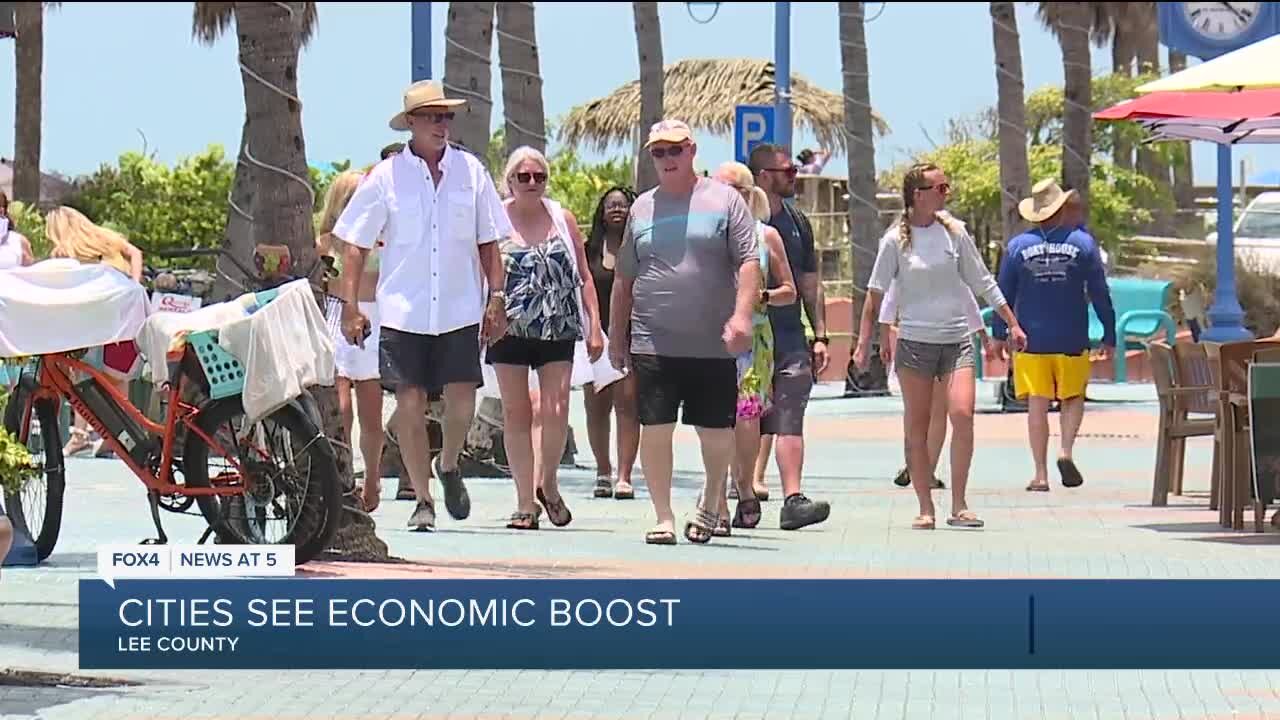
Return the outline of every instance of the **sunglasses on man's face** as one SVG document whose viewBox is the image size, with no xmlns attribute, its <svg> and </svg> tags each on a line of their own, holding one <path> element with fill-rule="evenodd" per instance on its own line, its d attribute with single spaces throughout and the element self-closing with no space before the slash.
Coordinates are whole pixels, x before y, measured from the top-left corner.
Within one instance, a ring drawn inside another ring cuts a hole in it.
<svg viewBox="0 0 1280 720">
<path fill-rule="evenodd" d="M 793 166 L 788 167 L 774 168 L 765 168 L 764 170 L 768 172 L 777 172 L 785 174 L 788 178 L 795 178 L 798 174 L 798 169 Z"/>
<path fill-rule="evenodd" d="M 685 149 L 683 145 L 677 145 L 666 147 L 653 147 L 650 151 L 652 157 L 659 159 L 666 157 L 677 157 L 683 154 Z"/>
<path fill-rule="evenodd" d="M 413 117 L 426 120 L 434 124 L 438 124 L 447 121 L 452 121 L 455 117 L 455 113 L 451 111 L 443 112 L 429 112 L 411 113 Z"/>
<path fill-rule="evenodd" d="M 940 192 L 939 193 L 944 195 L 949 193 L 951 186 L 949 183 L 939 183 L 939 184 L 927 186 L 919 188 L 921 192 L 936 189 Z"/>
<path fill-rule="evenodd" d="M 518 172 L 515 176 L 518 182 L 524 184 L 534 183 L 539 184 L 546 182 L 548 175 L 542 172 Z"/>
</svg>

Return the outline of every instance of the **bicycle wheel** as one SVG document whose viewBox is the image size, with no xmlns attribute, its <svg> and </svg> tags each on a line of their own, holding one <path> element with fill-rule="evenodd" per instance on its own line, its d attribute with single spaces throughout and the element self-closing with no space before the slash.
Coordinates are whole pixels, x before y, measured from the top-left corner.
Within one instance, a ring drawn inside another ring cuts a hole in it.
<svg viewBox="0 0 1280 720">
<path fill-rule="evenodd" d="M 231 544 L 294 544 L 296 562 L 303 565 L 324 550 L 335 534 L 341 515 L 341 496 L 335 450 L 309 417 L 292 406 L 285 406 L 250 428 L 239 396 L 208 402 L 196 420 L 196 426 L 219 446 L 211 458 L 210 446 L 199 433 L 189 431 L 183 453 L 183 477 L 187 487 L 209 487 L 213 484 L 243 483 L 245 490 L 241 495 L 200 496 L 196 500 L 204 517 L 223 542 Z M 223 452 L 232 452 L 244 475 L 229 463 Z"/>
<path fill-rule="evenodd" d="M 21 428 L 25 401 L 28 393 L 20 384 L 10 396 L 4 411 L 4 428 L 18 438 L 27 431 L 27 446 L 37 464 L 43 468 L 43 472 L 31 480 L 17 493 L 5 493 L 4 504 L 6 513 L 17 532 L 25 533 L 36 546 L 38 559 L 42 561 L 52 553 L 60 533 L 65 487 L 65 470 L 62 441 L 58 419 L 58 403 L 51 400 L 39 400 L 33 407 L 31 419 L 39 423 L 29 423 L 29 428 Z"/>
</svg>

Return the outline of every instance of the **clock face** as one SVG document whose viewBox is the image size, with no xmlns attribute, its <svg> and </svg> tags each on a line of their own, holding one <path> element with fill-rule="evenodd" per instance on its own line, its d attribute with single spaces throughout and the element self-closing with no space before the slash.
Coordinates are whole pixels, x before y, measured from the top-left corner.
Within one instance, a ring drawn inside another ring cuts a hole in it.
<svg viewBox="0 0 1280 720">
<path fill-rule="evenodd" d="M 1203 37 L 1215 40 L 1227 40 L 1237 37 L 1253 26 L 1257 20 L 1262 2 L 1183 2 L 1183 11 L 1191 27 Z"/>
</svg>

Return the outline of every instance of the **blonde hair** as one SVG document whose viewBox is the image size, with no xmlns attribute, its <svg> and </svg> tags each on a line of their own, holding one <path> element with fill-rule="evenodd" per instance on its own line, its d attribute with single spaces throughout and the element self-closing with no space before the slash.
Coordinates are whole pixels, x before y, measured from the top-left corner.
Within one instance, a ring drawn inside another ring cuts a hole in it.
<svg viewBox="0 0 1280 720">
<path fill-rule="evenodd" d="M 919 163 L 912 166 L 905 175 L 903 180 L 902 195 L 904 208 L 897 225 L 899 249 L 904 253 L 910 249 L 912 241 L 911 224 L 909 218 L 916 191 L 927 186 L 926 173 L 941 170 L 937 165 L 930 163 Z M 935 212 L 935 218 L 952 236 L 965 234 L 963 226 L 948 213 L 944 211 Z"/>
<path fill-rule="evenodd" d="M 57 206 L 46 215 L 46 236 L 52 245 L 49 257 L 74 259 L 86 264 L 103 263 L 111 266 L 126 274 L 130 273 L 130 265 L 125 256 L 125 249 L 129 243 L 123 235 L 115 231 L 95 224 L 77 210 L 66 206 Z"/>
<path fill-rule="evenodd" d="M 527 160 L 531 160 L 538 164 L 546 174 L 550 177 L 549 163 L 543 153 L 530 146 L 521 146 L 512 152 L 506 164 L 498 189 L 504 197 L 511 197 L 512 193 L 510 185 L 510 179 L 518 167 Z"/>
<path fill-rule="evenodd" d="M 733 161 L 723 162 L 717 169 L 716 176 L 724 175 L 731 179 L 731 183 L 735 188 L 748 191 L 747 203 L 751 213 L 757 220 L 764 221 L 770 217 L 770 210 L 768 198 L 764 191 L 755 185 L 753 176 L 749 168 L 744 164 Z"/>
<path fill-rule="evenodd" d="M 365 173 L 349 170 L 341 173 L 333 179 L 326 193 L 318 229 L 317 246 L 322 254 L 328 254 L 331 250 L 331 234 L 340 216 L 347 206 L 363 178 Z"/>
</svg>

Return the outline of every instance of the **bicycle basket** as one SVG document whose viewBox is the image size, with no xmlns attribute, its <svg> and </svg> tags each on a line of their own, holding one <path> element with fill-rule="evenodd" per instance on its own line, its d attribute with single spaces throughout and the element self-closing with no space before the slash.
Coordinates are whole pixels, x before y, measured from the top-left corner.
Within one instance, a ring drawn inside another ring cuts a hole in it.
<svg viewBox="0 0 1280 720">
<path fill-rule="evenodd" d="M 220 399 L 241 393 L 244 387 L 245 375 L 244 367 L 239 360 L 229 353 L 218 344 L 218 335 L 216 330 L 188 333 L 186 340 L 194 352 L 203 370 L 209 386 L 209 396 L 213 399 Z"/>
<path fill-rule="evenodd" d="M 321 308 L 331 337 L 338 337 L 340 333 L 341 318 L 344 301 L 340 298 L 325 292 L 318 292 L 317 295 L 320 301 Z"/>
</svg>

